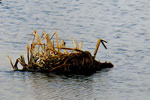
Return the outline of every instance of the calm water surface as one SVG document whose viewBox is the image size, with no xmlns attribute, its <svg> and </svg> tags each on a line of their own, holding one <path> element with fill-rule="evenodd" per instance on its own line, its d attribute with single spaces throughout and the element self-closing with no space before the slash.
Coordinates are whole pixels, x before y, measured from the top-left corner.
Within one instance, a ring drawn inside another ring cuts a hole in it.
<svg viewBox="0 0 150 100">
<path fill-rule="evenodd" d="M 150 96 L 150 5 L 149 0 L 79 0 L 3 0 L 0 4 L 0 100 L 149 100 Z M 71 77 L 52 75 L 54 74 L 48 74 L 25 72 L 13 72 L 7 58 L 8 54 L 14 61 L 21 54 L 25 54 L 27 41 L 34 29 L 37 29 L 40 34 L 43 30 L 51 34 L 54 32 L 54 28 L 56 28 L 60 38 L 67 40 L 67 46 L 72 47 L 71 42 L 71 38 L 73 37 L 79 41 L 83 41 L 84 45 L 83 49 L 88 50 L 93 54 L 95 47 L 98 38 L 102 38 L 109 42 L 107 43 L 108 51 L 101 47 L 97 55 L 96 59 L 103 61 L 111 61 L 115 65 L 114 68 L 108 71 L 102 71 L 88 77 L 82 76 L 75 76 Z"/>
</svg>

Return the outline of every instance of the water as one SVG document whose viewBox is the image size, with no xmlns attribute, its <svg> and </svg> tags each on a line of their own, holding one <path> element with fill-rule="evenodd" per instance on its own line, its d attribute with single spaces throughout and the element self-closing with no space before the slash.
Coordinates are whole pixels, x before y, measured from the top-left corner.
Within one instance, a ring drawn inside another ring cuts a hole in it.
<svg viewBox="0 0 150 100">
<path fill-rule="evenodd" d="M 150 53 L 150 5 L 149 0 L 92 0 L 90 1 L 84 0 L 18 0 L 2 0 L 0 4 L 0 74 L 0 100 L 51 100 L 120 100 L 149 100 L 150 96 Z M 101 71 L 87 77 L 83 76 L 78 76 L 70 77 L 39 73 L 23 72 L 13 72 L 7 58 L 8 54 L 14 61 L 21 54 L 25 54 L 27 41 L 34 29 L 37 29 L 40 34 L 43 31 L 50 32 L 48 33 L 53 34 L 55 27 L 59 35 L 59 38 L 67 40 L 67 46 L 71 46 L 71 38 L 73 37 L 79 41 L 83 41 L 84 45 L 83 49 L 88 50 L 93 54 L 95 47 L 98 38 L 102 38 L 108 42 L 107 46 L 109 50 L 106 50 L 101 46 L 96 58 L 97 59 L 103 61 L 110 61 L 114 64 L 114 68 L 108 71 Z"/>
</svg>

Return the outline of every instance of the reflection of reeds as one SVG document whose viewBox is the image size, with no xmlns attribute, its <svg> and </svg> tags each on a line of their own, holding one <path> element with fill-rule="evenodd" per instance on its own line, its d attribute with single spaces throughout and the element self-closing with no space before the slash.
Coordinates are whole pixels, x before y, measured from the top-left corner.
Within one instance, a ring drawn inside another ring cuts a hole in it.
<svg viewBox="0 0 150 100">
<path fill-rule="evenodd" d="M 102 67 L 102 63 L 95 60 L 96 55 L 100 44 L 101 43 L 103 44 L 105 48 L 107 48 L 106 47 L 103 42 L 107 42 L 99 38 L 98 40 L 94 54 L 94 56 L 92 56 L 90 52 L 86 51 L 83 51 L 82 48 L 83 43 L 82 41 L 79 45 L 77 41 L 78 40 L 73 39 L 74 48 L 69 48 L 65 46 L 65 41 L 63 40 L 59 41 L 58 38 L 56 30 L 55 30 L 54 34 L 50 37 L 48 33 L 47 35 L 44 31 L 41 37 L 38 34 L 36 30 L 33 33 L 33 39 L 31 45 L 27 44 L 27 62 L 26 64 L 25 59 L 23 55 L 22 55 L 17 59 L 15 64 L 14 65 L 9 57 L 8 58 L 14 71 L 18 70 L 25 71 L 31 71 L 50 72 L 57 72 L 61 73 L 66 72 L 80 72 L 86 70 L 87 72 L 87 70 L 91 71 L 91 69 L 95 69 L 96 70 L 97 68 L 101 69 Z M 18 63 L 18 62 L 22 65 L 23 69 L 18 69 L 17 65 Z M 106 63 L 105 67 L 111 67 L 114 65 Z M 55 40 L 54 41 L 53 36 L 55 36 Z M 98 66 L 100 67 L 95 67 Z"/>
</svg>

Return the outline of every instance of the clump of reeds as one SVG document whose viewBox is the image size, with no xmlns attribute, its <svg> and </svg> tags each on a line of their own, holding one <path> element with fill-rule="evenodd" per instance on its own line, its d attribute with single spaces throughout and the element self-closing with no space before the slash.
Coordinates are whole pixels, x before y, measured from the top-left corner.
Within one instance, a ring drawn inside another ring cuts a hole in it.
<svg viewBox="0 0 150 100">
<path fill-rule="evenodd" d="M 52 72 L 60 74 L 86 74 L 91 73 L 104 68 L 110 68 L 114 66 L 110 63 L 105 62 L 103 63 L 102 63 L 96 60 L 95 59 L 100 43 L 102 43 L 105 48 L 107 47 L 104 44 L 105 41 L 101 39 L 98 39 L 98 40 L 95 51 L 93 57 L 90 52 L 86 51 L 84 51 L 81 49 L 83 44 L 82 41 L 79 45 L 77 41 L 73 39 L 74 48 L 69 48 L 65 46 L 65 41 L 63 40 L 58 40 L 57 32 L 55 31 L 52 36 L 44 32 L 43 33 L 40 37 L 35 29 L 35 31 L 33 33 L 33 39 L 31 44 L 29 45 L 28 43 L 26 48 L 27 50 L 27 61 L 26 63 L 25 58 L 22 54 L 16 61 L 14 65 L 9 57 L 8 57 L 14 71 L 25 71 L 44 72 Z M 18 69 L 18 63 L 20 63 L 21 64 L 23 68 L 22 69 Z M 55 40 L 54 38 L 55 36 Z"/>
</svg>

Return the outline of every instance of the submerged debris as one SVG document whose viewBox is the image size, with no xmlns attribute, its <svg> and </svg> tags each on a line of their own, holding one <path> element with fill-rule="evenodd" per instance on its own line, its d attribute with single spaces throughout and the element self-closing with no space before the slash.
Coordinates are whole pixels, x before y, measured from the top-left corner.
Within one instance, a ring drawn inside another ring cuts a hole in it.
<svg viewBox="0 0 150 100">
<path fill-rule="evenodd" d="M 98 39 L 95 51 L 93 57 L 89 51 L 84 51 L 81 49 L 83 44 L 82 41 L 79 45 L 77 41 L 73 39 L 74 48 L 68 48 L 65 46 L 65 42 L 64 40 L 58 41 L 58 38 L 56 30 L 53 35 L 50 37 L 48 33 L 43 32 L 42 36 L 40 38 L 36 30 L 33 33 L 33 39 L 31 45 L 27 44 L 27 61 L 26 63 L 25 58 L 22 54 L 18 59 L 17 58 L 15 64 L 13 64 L 10 58 L 11 57 L 8 57 L 12 67 L 14 71 L 22 71 L 41 72 L 51 72 L 59 74 L 86 74 L 93 73 L 99 70 L 106 68 L 111 68 L 114 66 L 110 63 L 105 62 L 103 63 L 96 60 L 95 59 L 100 43 L 102 43 L 105 48 L 107 49 L 104 43 L 105 41 L 101 39 Z M 18 68 L 18 63 L 20 63 L 21 64 L 23 68 L 21 69 Z M 55 41 L 53 38 L 55 35 Z"/>
</svg>

